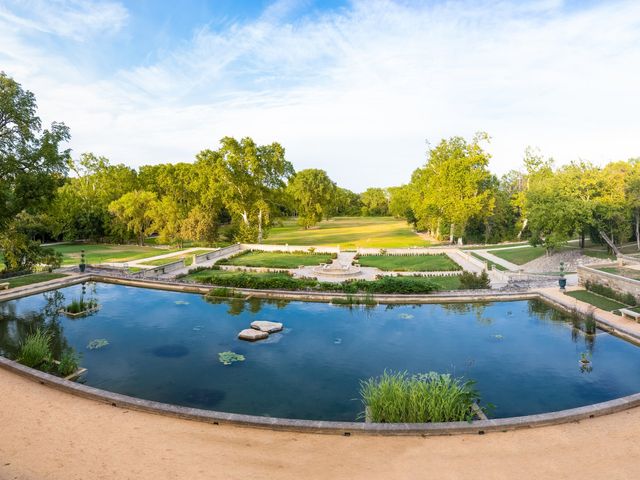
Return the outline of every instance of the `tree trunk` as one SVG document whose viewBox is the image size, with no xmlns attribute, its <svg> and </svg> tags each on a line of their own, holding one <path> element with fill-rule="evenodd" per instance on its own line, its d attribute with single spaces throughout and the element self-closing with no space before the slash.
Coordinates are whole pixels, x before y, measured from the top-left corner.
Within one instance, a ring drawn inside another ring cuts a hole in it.
<svg viewBox="0 0 640 480">
<path fill-rule="evenodd" d="M 452 223 L 450 227 L 450 244 L 453 244 L 454 242 L 454 231 L 455 225 Z"/>
<path fill-rule="evenodd" d="M 523 233 L 528 223 L 528 219 L 526 217 L 523 221 L 523 224 L 517 236 L 517 239 L 520 240 Z"/>
<path fill-rule="evenodd" d="M 585 234 L 584 230 L 581 231 L 580 244 L 580 248 L 583 249 L 585 248 Z"/>
<path fill-rule="evenodd" d="M 605 241 L 616 255 L 617 255 L 621 252 L 619 250 L 613 242 L 607 235 L 604 231 L 605 230 L 600 230 L 599 233 L 600 235 Z"/>
<path fill-rule="evenodd" d="M 258 243 L 262 243 L 263 238 L 262 219 L 262 209 L 259 209 L 258 216 Z"/>
</svg>

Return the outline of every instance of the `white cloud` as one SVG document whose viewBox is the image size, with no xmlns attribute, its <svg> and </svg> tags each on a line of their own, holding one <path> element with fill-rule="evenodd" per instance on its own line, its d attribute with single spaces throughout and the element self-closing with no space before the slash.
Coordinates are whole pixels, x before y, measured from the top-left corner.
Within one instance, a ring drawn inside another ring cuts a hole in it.
<svg viewBox="0 0 640 480">
<path fill-rule="evenodd" d="M 81 41 L 90 36 L 103 33 L 114 33 L 121 29 L 127 21 L 128 14 L 126 9 L 119 3 L 111 2 L 100 2 L 88 0 L 25 0 L 19 1 L 7 0 L 6 5 L 0 5 L 0 19 L 11 23 L 15 27 L 19 27 L 24 33 L 37 32 L 57 35 Z"/>
<path fill-rule="evenodd" d="M 93 73 L 71 65 L 71 60 L 55 54 L 44 66 L 39 63 L 50 53 L 22 40 L 15 30 L 3 33 L 0 13 L 0 65 L 36 94 L 46 119 L 63 119 L 72 128 L 72 146 L 77 153 L 89 150 L 132 165 L 192 160 L 195 153 L 205 147 L 215 147 L 222 135 L 252 136 L 259 142 L 280 141 L 297 168 L 324 167 L 339 184 L 358 190 L 401 183 L 425 160 L 426 138 L 433 143 L 452 135 L 470 136 L 479 129 L 491 133 L 492 168 L 499 173 L 518 166 L 525 146 L 532 143 L 561 162 L 582 158 L 600 162 L 640 155 L 637 117 L 640 110 L 640 3 L 633 1 L 611 2 L 570 11 L 559 1 L 542 1 L 523 4 L 503 2 L 444 3 L 432 6 L 384 1 L 357 1 L 349 9 L 294 21 L 285 20 L 296 2 L 280 2 L 254 22 L 229 25 L 219 32 L 200 27 L 188 42 L 182 42 L 156 63 L 140 65 L 96 82 Z M 5 51 L 4 41 L 13 46 L 20 55 Z"/>
</svg>

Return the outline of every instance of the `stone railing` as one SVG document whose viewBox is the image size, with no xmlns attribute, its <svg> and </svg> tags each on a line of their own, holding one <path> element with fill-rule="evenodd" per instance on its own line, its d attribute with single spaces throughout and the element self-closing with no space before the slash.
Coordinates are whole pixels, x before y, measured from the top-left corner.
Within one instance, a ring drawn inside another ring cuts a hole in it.
<svg viewBox="0 0 640 480">
<path fill-rule="evenodd" d="M 241 244 L 235 244 L 225 247 L 221 248 L 217 250 L 198 255 L 194 255 L 193 259 L 194 259 L 193 265 L 197 265 L 208 261 L 222 258 L 235 253 L 241 252 L 243 249 Z"/>
</svg>

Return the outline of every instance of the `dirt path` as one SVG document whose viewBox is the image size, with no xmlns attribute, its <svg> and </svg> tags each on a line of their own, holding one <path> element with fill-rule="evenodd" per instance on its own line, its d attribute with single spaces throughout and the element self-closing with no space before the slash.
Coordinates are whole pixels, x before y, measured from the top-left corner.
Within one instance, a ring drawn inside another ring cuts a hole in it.
<svg viewBox="0 0 640 480">
<path fill-rule="evenodd" d="M 42 480 L 53 479 L 227 479 L 407 479 L 601 479 L 637 479 L 640 452 L 640 408 L 575 424 L 485 435 L 415 438 L 314 435 L 210 425 L 121 409 L 59 392 L 0 369 L 0 479 Z"/>
</svg>

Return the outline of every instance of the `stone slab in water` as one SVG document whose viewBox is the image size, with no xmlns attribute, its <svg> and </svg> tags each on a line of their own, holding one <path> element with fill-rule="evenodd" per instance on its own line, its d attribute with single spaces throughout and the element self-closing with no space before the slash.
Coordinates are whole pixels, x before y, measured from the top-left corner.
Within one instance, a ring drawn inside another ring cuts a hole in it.
<svg viewBox="0 0 640 480">
<path fill-rule="evenodd" d="M 258 330 L 251 328 L 242 330 L 238 335 L 238 338 L 244 340 L 251 341 L 255 341 L 263 339 L 268 338 L 269 333 Z"/>
<path fill-rule="evenodd" d="M 251 323 L 251 328 L 264 332 L 272 333 L 280 331 L 283 329 L 283 324 L 278 322 L 264 321 L 255 321 Z"/>
</svg>

